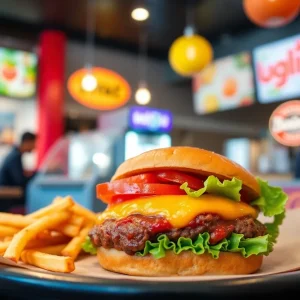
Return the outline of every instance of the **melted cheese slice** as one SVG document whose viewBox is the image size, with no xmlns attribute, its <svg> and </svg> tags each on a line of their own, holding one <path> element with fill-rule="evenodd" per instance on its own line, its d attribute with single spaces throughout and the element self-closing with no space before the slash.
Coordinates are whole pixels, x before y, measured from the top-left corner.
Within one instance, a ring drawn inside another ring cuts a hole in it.
<svg viewBox="0 0 300 300">
<path fill-rule="evenodd" d="M 116 219 L 120 219 L 132 214 L 140 214 L 149 216 L 160 215 L 166 218 L 174 228 L 181 228 L 187 226 L 190 221 L 194 219 L 197 215 L 205 213 L 211 213 L 220 215 L 224 219 L 231 220 L 249 215 L 257 219 L 258 213 L 254 208 L 247 204 L 242 202 L 236 202 L 232 200 L 214 195 L 206 194 L 198 198 L 193 198 L 186 195 L 181 196 L 175 195 L 154 196 L 145 198 L 135 199 L 132 201 L 127 201 L 113 206 L 107 209 L 98 216 L 97 223 L 100 224 L 105 220 L 111 218 Z"/>
</svg>

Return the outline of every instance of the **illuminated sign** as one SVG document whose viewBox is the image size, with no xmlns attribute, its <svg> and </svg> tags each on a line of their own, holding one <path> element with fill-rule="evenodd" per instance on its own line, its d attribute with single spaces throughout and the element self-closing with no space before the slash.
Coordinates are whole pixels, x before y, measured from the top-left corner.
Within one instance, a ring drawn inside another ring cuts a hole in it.
<svg viewBox="0 0 300 300">
<path fill-rule="evenodd" d="M 0 95 L 16 98 L 26 98 L 31 97 L 35 94 L 36 90 L 37 62 L 37 58 L 34 53 L 17 50 L 16 49 L 0 48 Z"/>
<path fill-rule="evenodd" d="M 130 98 L 131 94 L 131 89 L 127 81 L 117 73 L 113 71 L 107 69 L 101 68 L 92 68 L 91 72 L 87 73 L 87 69 L 81 69 L 72 74 L 69 79 L 67 84 L 68 90 L 72 97 L 77 101 L 83 105 L 92 109 L 103 110 L 111 110 L 116 109 L 126 104 Z M 82 88 L 82 79 L 88 74 L 91 74 L 95 78 L 97 83 L 95 87 L 92 91 L 88 91 Z"/>
<path fill-rule="evenodd" d="M 300 146 L 300 101 L 296 100 L 293 101 L 289 101 L 282 104 L 275 109 L 270 118 L 269 124 L 269 128 L 272 135 L 277 142 L 286 146 Z"/>
<path fill-rule="evenodd" d="M 300 35 L 292 37 L 257 47 L 254 51 L 253 59 L 254 59 L 256 83 L 257 87 L 257 94 L 259 102 L 263 103 L 267 103 L 291 99 L 300 96 Z"/>
<path fill-rule="evenodd" d="M 254 103 L 254 90 L 253 71 L 251 65 L 251 55 L 247 52 L 242 52 L 237 54 L 219 59 L 209 65 L 202 71 L 193 77 L 193 97 L 194 111 L 199 115 L 211 113 L 218 111 L 228 110 L 251 105 Z"/>
<path fill-rule="evenodd" d="M 170 111 L 151 108 L 145 107 L 132 107 L 129 112 L 129 127 L 134 130 L 140 131 L 163 132 L 169 132 L 172 128 L 172 115 Z"/>
</svg>

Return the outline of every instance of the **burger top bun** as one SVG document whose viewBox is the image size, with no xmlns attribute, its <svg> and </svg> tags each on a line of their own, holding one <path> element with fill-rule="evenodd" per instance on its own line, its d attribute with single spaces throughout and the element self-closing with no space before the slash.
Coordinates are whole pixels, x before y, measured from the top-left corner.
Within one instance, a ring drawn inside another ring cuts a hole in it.
<svg viewBox="0 0 300 300">
<path fill-rule="evenodd" d="M 242 180 L 244 189 L 246 189 L 250 195 L 249 200 L 257 198 L 260 194 L 260 189 L 256 179 L 251 173 L 238 164 L 221 155 L 203 149 L 191 147 L 170 147 L 147 151 L 122 163 L 116 171 L 111 180 L 112 181 L 151 171 L 166 170 L 166 169 L 186 172 L 205 176 L 214 175 L 221 179 L 227 179 L 231 180 L 233 177 Z"/>
</svg>

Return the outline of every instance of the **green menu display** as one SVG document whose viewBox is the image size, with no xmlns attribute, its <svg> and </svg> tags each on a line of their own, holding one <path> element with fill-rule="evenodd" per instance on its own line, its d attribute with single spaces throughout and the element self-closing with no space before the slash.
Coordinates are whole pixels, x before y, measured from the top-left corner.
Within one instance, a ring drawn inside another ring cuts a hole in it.
<svg viewBox="0 0 300 300">
<path fill-rule="evenodd" d="M 20 98 L 26 98 L 31 97 L 35 94 L 36 88 L 37 64 L 37 57 L 34 53 L 11 49 L 5 48 L 0 48 L 0 95 L 9 97 Z"/>
</svg>

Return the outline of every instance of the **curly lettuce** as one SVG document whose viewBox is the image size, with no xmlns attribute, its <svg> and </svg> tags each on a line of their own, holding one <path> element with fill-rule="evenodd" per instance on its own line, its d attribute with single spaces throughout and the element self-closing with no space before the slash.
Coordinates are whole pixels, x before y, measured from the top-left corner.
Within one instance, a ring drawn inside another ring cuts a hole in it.
<svg viewBox="0 0 300 300">
<path fill-rule="evenodd" d="M 258 178 L 257 180 L 259 184 L 261 193 L 260 197 L 250 204 L 254 206 L 258 206 L 261 211 L 262 211 L 264 215 L 270 217 L 281 214 L 284 212 L 286 203 L 288 197 L 287 196 L 280 187 L 277 187 L 269 186 L 267 181 L 264 181 Z"/>
<path fill-rule="evenodd" d="M 185 191 L 188 196 L 192 197 L 197 198 L 201 196 L 205 193 L 213 194 L 223 196 L 225 197 L 236 201 L 240 201 L 240 196 L 241 198 L 240 192 L 242 188 L 242 181 L 236 178 L 234 178 L 231 180 L 225 180 L 222 182 L 216 177 L 212 175 L 206 179 L 204 183 L 204 187 L 196 191 L 193 190 L 188 187 L 188 183 L 186 182 L 181 185 L 180 188 L 181 189 Z"/>
<path fill-rule="evenodd" d="M 147 241 L 142 252 L 137 252 L 136 255 L 143 256 L 150 254 L 157 259 L 163 258 L 166 254 L 166 251 L 172 251 L 176 254 L 179 254 L 183 251 L 191 251 L 197 255 L 208 253 L 215 259 L 219 258 L 220 252 L 232 252 L 239 253 L 246 258 L 252 255 L 264 254 L 268 252 L 268 234 L 260 237 L 244 239 L 243 234 L 239 234 L 233 233 L 230 238 L 224 239 L 216 245 L 212 245 L 209 243 L 210 237 L 209 233 L 205 232 L 206 233 L 199 234 L 197 239 L 193 241 L 189 238 L 180 237 L 176 242 L 170 241 L 165 234 L 158 236 L 157 241 L 153 242 Z"/>
</svg>

